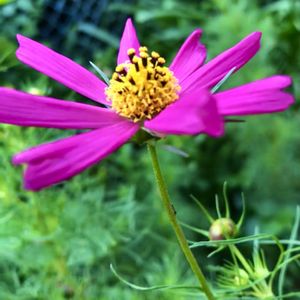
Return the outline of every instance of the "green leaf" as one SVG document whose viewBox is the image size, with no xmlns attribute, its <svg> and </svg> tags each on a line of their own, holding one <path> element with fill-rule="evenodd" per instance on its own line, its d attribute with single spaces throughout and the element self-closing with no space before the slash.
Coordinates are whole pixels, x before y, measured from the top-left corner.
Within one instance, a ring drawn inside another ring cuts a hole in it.
<svg viewBox="0 0 300 300">
<path fill-rule="evenodd" d="M 224 246 L 233 244 L 237 244 L 249 242 L 253 241 L 256 239 L 264 239 L 273 238 L 271 235 L 267 234 L 255 234 L 257 235 L 252 235 L 244 237 L 232 239 L 221 240 L 211 241 L 207 241 L 193 242 L 190 246 L 190 248 L 203 247 L 203 246 L 208 247 L 213 247 Z"/>
<path fill-rule="evenodd" d="M 224 77 L 224 78 L 213 87 L 211 91 L 212 93 L 216 93 L 219 89 L 228 79 L 232 74 L 235 71 L 236 67 L 233 67 Z"/>
<path fill-rule="evenodd" d="M 136 290 L 143 291 L 163 290 L 178 289 L 194 289 L 199 290 L 201 289 L 197 286 L 193 286 L 177 285 L 158 285 L 146 287 L 141 286 L 133 284 L 126 280 L 120 275 L 119 275 L 111 263 L 110 265 L 110 269 L 117 278 L 122 282 L 128 286 Z"/>
<path fill-rule="evenodd" d="M 280 298 L 282 298 L 283 292 L 283 288 L 285 280 L 286 273 L 287 267 L 288 264 L 285 262 L 289 261 L 290 255 L 290 253 L 288 253 L 285 257 L 283 261 L 284 266 L 283 266 L 279 275 L 278 284 L 278 294 Z M 297 239 L 298 229 L 299 231 L 300 217 L 300 206 L 297 206 L 296 213 L 295 221 L 291 232 L 290 241 L 294 241 Z M 291 250 L 293 246 L 293 244 L 289 244 L 287 250 Z"/>
<path fill-rule="evenodd" d="M 101 41 L 106 43 L 111 46 L 117 49 L 119 45 L 119 39 L 117 38 L 113 35 L 107 30 L 102 29 L 97 27 L 92 24 L 88 23 L 80 23 L 78 26 L 78 31 L 83 32 Z"/>
<path fill-rule="evenodd" d="M 202 211 L 210 223 L 213 223 L 214 222 L 214 218 L 213 218 L 202 204 L 195 196 L 191 195 L 190 195 L 191 197 L 196 203 Z"/>
<path fill-rule="evenodd" d="M 0 5 L 4 5 L 9 3 L 15 0 L 0 0 Z"/>
<path fill-rule="evenodd" d="M 89 61 L 89 62 L 96 71 L 101 77 L 105 82 L 108 86 L 109 84 L 109 78 L 107 76 L 100 68 L 96 66 L 93 62 Z"/>
</svg>

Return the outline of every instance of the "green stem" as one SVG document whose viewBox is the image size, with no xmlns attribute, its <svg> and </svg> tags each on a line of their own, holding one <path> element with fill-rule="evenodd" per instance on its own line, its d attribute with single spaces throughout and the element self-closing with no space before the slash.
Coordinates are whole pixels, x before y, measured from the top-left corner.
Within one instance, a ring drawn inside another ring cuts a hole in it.
<svg viewBox="0 0 300 300">
<path fill-rule="evenodd" d="M 234 245 L 230 245 L 230 247 L 235 255 L 240 261 L 243 266 L 248 273 L 249 274 L 252 276 L 253 275 L 253 271 L 251 266 L 250 265 L 244 257 L 237 247 L 233 244 Z"/>
<path fill-rule="evenodd" d="M 202 290 L 205 294 L 209 300 L 215 300 L 213 295 L 202 271 L 189 247 L 189 246 L 182 229 L 179 224 L 176 217 L 176 213 L 170 199 L 167 189 L 160 167 L 157 155 L 155 146 L 148 143 L 148 148 L 152 161 L 152 163 L 156 180 L 160 194 L 163 204 L 166 210 L 171 224 L 174 230 L 181 248 L 192 270 L 196 276 L 200 284 Z"/>
</svg>

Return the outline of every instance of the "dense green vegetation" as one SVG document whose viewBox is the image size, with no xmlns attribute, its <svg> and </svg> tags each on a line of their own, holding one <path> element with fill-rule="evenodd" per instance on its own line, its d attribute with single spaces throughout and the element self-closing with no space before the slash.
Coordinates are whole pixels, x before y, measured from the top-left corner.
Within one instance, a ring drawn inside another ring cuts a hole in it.
<svg viewBox="0 0 300 300">
<path fill-rule="evenodd" d="M 72 132 L 49 129 L 22 128 L 0 125 L 0 299 L 10 300 L 53 299 L 114 299 L 130 300 L 151 299 L 196 299 L 195 290 L 186 289 L 143 291 L 133 289 L 121 282 L 109 268 L 112 263 L 118 273 L 132 283 L 143 286 L 168 285 L 193 285 L 197 284 L 177 246 L 175 237 L 169 225 L 156 189 L 149 157 L 144 145 L 128 144 L 102 162 L 68 181 L 37 193 L 25 191 L 22 187 L 22 167 L 12 167 L 11 156 L 25 148 L 72 134 Z M 288 240 L 293 224 L 300 191 L 300 117 L 297 102 L 288 112 L 265 116 L 247 117 L 243 123 L 228 123 L 225 137 L 214 139 L 205 136 L 189 137 L 169 137 L 160 142 L 159 153 L 161 163 L 179 219 L 198 228 L 207 230 L 209 226 L 189 194 L 195 195 L 214 215 L 214 194 L 221 194 L 224 181 L 228 183 L 228 194 L 233 216 L 237 221 L 242 209 L 241 192 L 245 194 L 247 210 L 245 221 L 239 236 L 252 235 L 256 230 Z M 251 31 L 263 31 L 262 49 L 251 62 L 227 81 L 223 88 L 237 85 L 275 74 L 290 74 L 294 82 L 291 92 L 300 99 L 300 4 L 297 0 L 259 1 L 236 0 L 186 1 L 172 0 L 156 1 L 135 0 L 126 2 L 112 1 L 99 12 L 103 18 L 98 24 L 74 23 L 65 34 L 65 44 L 60 46 L 69 56 L 88 68 L 90 59 L 110 75 L 115 63 L 118 43 L 126 15 L 133 17 L 142 44 L 159 52 L 170 61 L 187 35 L 197 27 L 203 28 L 203 42 L 208 48 L 209 59 L 237 42 Z M 86 100 L 35 71 L 31 70 L 16 60 L 14 52 L 17 46 L 14 35 L 19 32 L 42 41 L 44 7 L 47 1 L 16 0 L 0 6 L 0 85 L 27 91 L 38 88 L 45 94 L 62 99 Z M 195 253 L 202 263 L 218 266 L 231 257 L 226 251 L 208 258 L 211 248 L 196 248 Z M 285 279 L 285 292 L 299 291 L 299 264 L 290 264 Z M 92 49 L 77 48 L 76 41 L 83 34 L 93 40 Z M 270 269 L 279 254 L 276 248 L 267 246 L 265 250 Z M 190 155 L 185 157 L 167 151 L 165 145 L 175 146 Z M 252 243 L 241 244 L 241 250 L 251 256 Z M 200 235 L 187 231 L 188 237 L 194 241 L 203 240 Z M 214 269 L 206 268 L 208 277 L 215 280 Z M 50 38 L 43 41 L 57 50 L 57 45 Z"/>
</svg>

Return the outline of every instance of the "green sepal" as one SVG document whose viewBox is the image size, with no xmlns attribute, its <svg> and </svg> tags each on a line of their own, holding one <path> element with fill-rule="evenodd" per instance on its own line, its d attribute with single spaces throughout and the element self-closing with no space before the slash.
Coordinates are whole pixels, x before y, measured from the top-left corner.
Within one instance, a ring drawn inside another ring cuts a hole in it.
<svg viewBox="0 0 300 300">
<path fill-rule="evenodd" d="M 152 135 L 144 130 L 141 129 L 133 136 L 132 141 L 138 144 L 152 143 L 157 141 L 161 139 Z"/>
</svg>

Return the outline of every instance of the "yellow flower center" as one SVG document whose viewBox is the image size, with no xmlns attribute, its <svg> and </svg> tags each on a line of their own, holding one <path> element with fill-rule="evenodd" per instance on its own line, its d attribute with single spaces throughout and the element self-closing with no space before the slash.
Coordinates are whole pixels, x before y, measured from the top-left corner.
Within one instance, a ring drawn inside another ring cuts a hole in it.
<svg viewBox="0 0 300 300">
<path fill-rule="evenodd" d="M 137 56 L 134 49 L 128 49 L 128 55 L 131 60 L 117 66 L 110 81 L 110 84 L 106 91 L 107 100 L 111 102 L 112 109 L 122 116 L 130 119 L 135 122 L 139 122 L 147 119 L 151 119 L 164 109 L 164 108 L 178 99 L 178 93 L 180 89 L 177 80 L 169 69 L 164 66 L 165 60 L 156 52 L 152 52 L 150 56 L 146 47 L 139 47 L 139 56 Z"/>
</svg>

